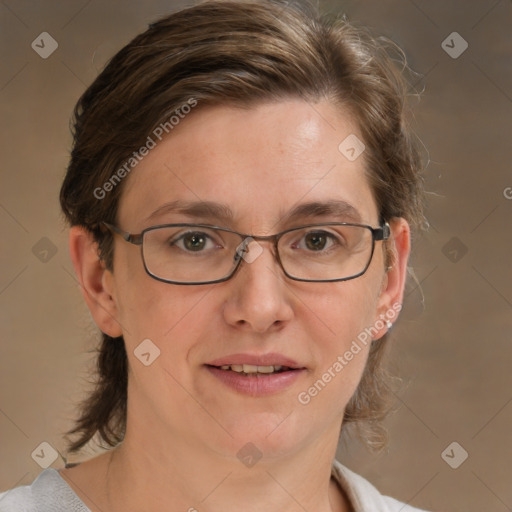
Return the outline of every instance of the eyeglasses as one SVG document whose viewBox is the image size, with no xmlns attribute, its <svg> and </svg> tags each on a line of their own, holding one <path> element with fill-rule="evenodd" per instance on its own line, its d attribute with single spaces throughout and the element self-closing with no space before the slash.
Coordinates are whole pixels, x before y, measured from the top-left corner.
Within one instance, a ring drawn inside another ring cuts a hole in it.
<svg viewBox="0 0 512 512">
<path fill-rule="evenodd" d="M 145 270 L 151 277 L 167 283 L 185 285 L 198 285 L 222 282 L 232 278 L 244 259 L 248 264 L 255 260 L 263 250 L 256 240 L 273 242 L 275 256 L 285 275 L 292 280 L 311 282 L 333 282 L 354 279 L 365 273 L 371 263 L 376 241 L 389 240 L 390 228 L 387 222 L 376 228 L 367 225 L 347 223 L 334 223 L 314 224 L 292 228 L 270 236 L 256 236 L 240 233 L 227 228 L 202 224 L 167 224 L 148 227 L 139 234 L 132 234 L 104 221 L 104 226 L 130 243 L 140 246 Z"/>
</svg>

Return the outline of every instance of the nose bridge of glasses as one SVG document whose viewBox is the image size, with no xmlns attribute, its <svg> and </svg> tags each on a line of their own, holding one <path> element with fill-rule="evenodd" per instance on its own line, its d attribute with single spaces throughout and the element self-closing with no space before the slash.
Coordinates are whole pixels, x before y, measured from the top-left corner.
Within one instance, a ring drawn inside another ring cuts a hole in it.
<svg viewBox="0 0 512 512">
<path fill-rule="evenodd" d="M 236 248 L 235 260 L 242 259 L 248 263 L 251 263 L 263 253 L 263 248 L 262 244 L 272 244 L 269 248 L 273 257 L 279 259 L 276 252 L 277 242 L 277 235 L 242 235 L 243 239 Z"/>
</svg>

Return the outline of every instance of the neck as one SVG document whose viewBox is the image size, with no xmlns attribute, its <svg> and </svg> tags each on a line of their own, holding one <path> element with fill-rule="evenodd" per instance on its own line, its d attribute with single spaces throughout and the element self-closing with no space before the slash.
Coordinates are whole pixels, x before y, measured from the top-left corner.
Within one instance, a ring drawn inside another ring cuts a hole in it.
<svg viewBox="0 0 512 512">
<path fill-rule="evenodd" d="M 264 457 L 249 468 L 236 457 L 229 458 L 212 452 L 200 445 L 188 442 L 177 436 L 160 437 L 156 435 L 146 437 L 139 435 L 140 429 L 127 430 L 123 444 L 111 452 L 106 479 L 106 491 L 109 510 L 113 512 L 144 510 L 150 512 L 171 510 L 195 511 L 218 510 L 229 511 L 233 510 L 277 512 L 297 512 L 307 510 L 319 512 L 349 511 L 345 496 L 331 479 L 331 466 L 337 443 L 339 429 L 335 429 L 327 443 L 322 435 L 322 441 L 310 444 L 300 451 L 278 459 Z M 167 439 L 164 446 L 157 439 Z"/>
</svg>

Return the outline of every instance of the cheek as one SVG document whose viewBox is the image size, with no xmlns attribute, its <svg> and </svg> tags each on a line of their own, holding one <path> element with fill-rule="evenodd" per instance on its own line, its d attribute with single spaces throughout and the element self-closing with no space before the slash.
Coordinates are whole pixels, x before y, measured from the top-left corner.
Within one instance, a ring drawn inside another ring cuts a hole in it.
<svg viewBox="0 0 512 512">
<path fill-rule="evenodd" d="M 317 288 L 314 293 L 309 294 L 303 302 L 302 311 L 296 312 L 299 323 L 301 317 L 309 319 L 308 323 L 311 330 L 310 334 L 312 340 L 323 340 L 323 344 L 335 351 L 342 351 L 357 335 L 374 322 L 380 288 L 380 277 L 369 272 L 356 279 L 337 283 L 322 284 L 322 288 Z"/>
<path fill-rule="evenodd" d="M 377 273 L 370 272 L 357 279 L 328 285 L 329 289 L 319 290 L 316 296 L 311 296 L 302 314 L 308 319 L 309 336 L 313 343 L 317 362 L 309 380 L 309 385 L 298 398 L 301 404 L 310 405 L 324 411 L 328 409 L 334 418 L 342 413 L 347 403 L 357 388 L 365 366 L 371 344 L 369 329 L 374 323 L 380 281 Z"/>
<path fill-rule="evenodd" d="M 198 319 L 204 316 L 197 312 L 203 308 L 204 300 L 209 292 L 207 288 L 179 286 L 161 282 L 150 277 L 145 271 L 140 253 L 134 251 L 129 254 L 120 253 L 115 263 L 116 292 L 118 309 L 118 319 L 122 327 L 127 350 L 132 352 L 143 340 L 148 339 L 155 343 L 162 353 L 170 351 L 187 351 L 187 339 L 193 339 L 195 330 L 198 329 Z"/>
<path fill-rule="evenodd" d="M 209 294 L 207 290 L 196 291 L 178 289 L 168 284 L 154 281 L 137 290 L 128 290 L 124 297 L 120 315 L 126 332 L 125 339 L 130 345 L 146 338 L 152 339 L 161 349 L 180 348 L 184 349 L 188 346 L 187 339 L 193 339 L 201 324 L 203 318 L 206 322 L 203 302 Z"/>
</svg>

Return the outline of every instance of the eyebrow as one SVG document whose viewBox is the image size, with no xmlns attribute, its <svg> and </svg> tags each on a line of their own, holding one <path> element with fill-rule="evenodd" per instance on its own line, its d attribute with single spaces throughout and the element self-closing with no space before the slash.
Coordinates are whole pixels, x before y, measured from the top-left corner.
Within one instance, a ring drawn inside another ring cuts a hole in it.
<svg viewBox="0 0 512 512">
<path fill-rule="evenodd" d="M 234 216 L 232 210 L 226 205 L 210 201 L 188 201 L 176 200 L 164 204 L 158 208 L 147 217 L 144 221 L 150 221 L 165 214 L 173 213 L 177 213 L 196 218 L 210 218 L 226 222 L 233 220 Z"/>
<path fill-rule="evenodd" d="M 287 222 L 296 218 L 332 217 L 342 219 L 345 221 L 349 220 L 355 222 L 361 222 L 361 216 L 359 212 L 354 206 L 347 202 L 342 200 L 328 200 L 326 201 L 316 201 L 299 204 L 290 211 L 284 215 L 282 221 Z"/>
<path fill-rule="evenodd" d="M 320 217 L 330 217 L 358 223 L 361 222 L 361 215 L 355 207 L 346 201 L 340 200 L 328 200 L 326 201 L 313 201 L 299 204 L 286 213 L 280 216 L 279 224 L 285 224 L 297 219 L 313 218 Z M 213 219 L 214 221 L 227 223 L 233 221 L 234 217 L 233 210 L 227 205 L 210 201 L 188 201 L 176 200 L 164 204 L 151 213 L 145 220 L 147 222 L 151 221 L 163 215 L 171 213 L 178 213 L 193 218 Z"/>
</svg>

